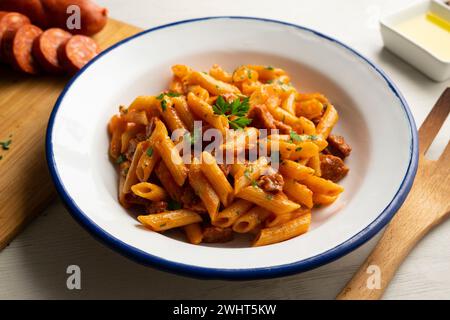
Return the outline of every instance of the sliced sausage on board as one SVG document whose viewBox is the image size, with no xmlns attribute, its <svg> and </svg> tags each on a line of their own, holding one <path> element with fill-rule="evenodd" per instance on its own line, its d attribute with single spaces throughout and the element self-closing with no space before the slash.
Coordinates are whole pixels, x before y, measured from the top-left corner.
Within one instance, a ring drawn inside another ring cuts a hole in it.
<svg viewBox="0 0 450 320">
<path fill-rule="evenodd" d="M 15 31 L 9 31 L 5 33 L 2 42 L 3 47 L 6 60 L 15 68 L 23 72 L 31 74 L 35 74 L 39 73 L 39 67 L 32 54 L 33 43 L 43 32 L 39 27 L 29 24 L 28 25 L 24 25 Z"/>
<path fill-rule="evenodd" d="M 81 69 L 85 65 L 100 52 L 100 50 L 96 42 L 92 39 L 86 36 L 79 35 L 75 35 L 66 42 L 65 44 L 61 45 L 58 51 L 58 57 L 60 62 L 64 69 L 70 73 L 75 73 Z"/>
<path fill-rule="evenodd" d="M 19 13 L 11 12 L 7 12 L 1 11 L 0 14 L 0 60 L 3 56 L 3 38 L 5 34 L 10 32 L 14 32 L 23 25 L 30 24 L 30 20 L 26 16 Z"/>
<path fill-rule="evenodd" d="M 72 36 L 71 34 L 59 28 L 52 28 L 45 31 L 39 36 L 34 43 L 33 48 L 33 53 L 34 57 L 38 62 L 42 68 L 46 71 L 50 73 L 62 73 L 64 70 L 59 62 L 58 55 L 58 51 L 59 47 L 68 41 Z"/>
</svg>

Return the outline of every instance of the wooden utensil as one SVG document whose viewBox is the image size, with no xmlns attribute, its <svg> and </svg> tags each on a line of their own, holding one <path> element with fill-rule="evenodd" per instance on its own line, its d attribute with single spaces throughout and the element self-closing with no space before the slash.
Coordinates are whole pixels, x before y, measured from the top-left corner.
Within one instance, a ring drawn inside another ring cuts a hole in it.
<svg viewBox="0 0 450 320">
<path fill-rule="evenodd" d="M 46 165 L 45 152 L 45 133 L 49 115 L 59 94 L 69 79 L 55 76 L 40 76 L 30 77 L 11 70 L 3 64 L 0 68 L 0 141 L 12 140 L 8 150 L 3 150 L 0 145 L 0 207 L 0 250 L 7 245 L 18 232 L 54 198 L 55 194 Z M 106 48 L 119 41 L 140 31 L 138 28 L 115 20 L 110 19 L 105 28 L 94 37 L 102 49 Z"/>
<path fill-rule="evenodd" d="M 418 171 L 410 193 L 405 202 L 389 224 L 379 242 L 375 248 L 358 271 L 338 296 L 337 299 L 347 300 L 354 299 L 377 299 L 381 298 L 390 281 L 405 258 L 416 244 L 420 240 L 434 227 L 450 215 L 450 142 L 446 147 L 439 159 L 434 161 L 425 158 L 424 155 L 436 136 L 450 111 L 450 88 L 447 88 L 441 96 L 419 130 L 419 162 Z M 379 267 L 381 278 L 381 289 L 369 289 L 367 282 L 369 276 L 367 272 L 368 268 L 373 265 Z"/>
</svg>

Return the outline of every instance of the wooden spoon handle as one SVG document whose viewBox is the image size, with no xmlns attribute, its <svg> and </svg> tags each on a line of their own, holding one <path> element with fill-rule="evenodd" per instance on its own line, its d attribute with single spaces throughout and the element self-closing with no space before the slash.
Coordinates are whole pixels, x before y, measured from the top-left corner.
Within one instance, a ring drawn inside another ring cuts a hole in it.
<svg viewBox="0 0 450 320">
<path fill-rule="evenodd" d="M 404 206 L 393 219 L 386 229 L 380 241 L 362 266 L 337 297 L 338 300 L 373 300 L 381 298 L 390 281 L 405 258 L 418 241 L 425 235 L 430 227 L 430 225 L 421 221 L 411 221 L 411 215 L 407 211 L 409 206 Z"/>
</svg>

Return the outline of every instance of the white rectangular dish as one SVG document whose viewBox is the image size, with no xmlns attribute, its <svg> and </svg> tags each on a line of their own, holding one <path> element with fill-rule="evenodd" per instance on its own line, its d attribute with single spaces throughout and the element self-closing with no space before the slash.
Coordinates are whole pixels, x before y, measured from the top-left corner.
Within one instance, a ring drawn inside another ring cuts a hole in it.
<svg viewBox="0 0 450 320">
<path fill-rule="evenodd" d="M 405 22 L 411 21 L 413 24 L 415 19 L 421 19 L 416 21 L 424 23 L 425 19 L 428 19 L 427 14 L 431 14 L 433 18 L 439 20 L 436 26 L 440 24 L 444 26 L 441 31 L 441 36 L 436 40 L 434 49 L 441 50 L 445 50 L 444 46 L 450 46 L 450 31 L 445 27 L 450 26 L 450 5 L 446 4 L 444 0 L 433 0 L 431 1 L 422 1 L 412 5 L 400 11 L 387 16 L 380 20 L 381 35 L 386 48 L 406 61 L 432 79 L 436 81 L 444 81 L 450 78 L 450 58 L 446 55 L 439 55 L 432 47 L 427 45 L 431 39 L 427 37 L 429 30 L 422 30 L 422 40 L 419 34 L 421 30 L 417 30 L 418 36 L 414 37 L 404 32 L 401 27 Z"/>
</svg>

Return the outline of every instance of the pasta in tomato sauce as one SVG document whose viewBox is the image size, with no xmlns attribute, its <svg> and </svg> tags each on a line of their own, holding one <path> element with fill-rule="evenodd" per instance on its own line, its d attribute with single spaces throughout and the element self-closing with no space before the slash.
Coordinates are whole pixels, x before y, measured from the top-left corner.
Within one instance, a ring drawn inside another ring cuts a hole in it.
<svg viewBox="0 0 450 320">
<path fill-rule="evenodd" d="M 253 246 L 267 245 L 287 240 L 307 232 L 315 206 L 331 205 L 345 189 L 337 183 L 350 171 L 344 162 L 352 150 L 342 137 L 331 133 L 339 118 L 338 111 L 322 93 L 301 93 L 291 83 L 289 74 L 281 68 L 259 65 L 241 65 L 231 73 L 215 64 L 208 72 L 201 72 L 185 65 L 176 65 L 172 67 L 173 77 L 166 90 L 153 96 L 139 96 L 127 107 L 120 106 L 119 113 L 111 118 L 108 128 L 111 137 L 109 155 L 119 170 L 119 201 L 124 208 L 137 207 L 142 213 L 137 220 L 156 233 L 177 227 L 184 232 L 188 241 L 193 244 L 230 241 L 235 233 L 248 233 L 254 236 Z"/>
</svg>

